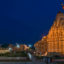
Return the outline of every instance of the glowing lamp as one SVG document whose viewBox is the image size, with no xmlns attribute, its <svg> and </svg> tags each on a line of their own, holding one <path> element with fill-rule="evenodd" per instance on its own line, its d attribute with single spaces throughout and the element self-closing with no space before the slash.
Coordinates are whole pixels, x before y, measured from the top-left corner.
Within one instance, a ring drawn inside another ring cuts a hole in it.
<svg viewBox="0 0 64 64">
<path fill-rule="evenodd" d="M 31 60 L 32 59 L 32 55 L 29 53 L 28 52 L 28 56 Z"/>
<path fill-rule="evenodd" d="M 9 51 L 12 51 L 12 48 L 9 48 Z"/>
<path fill-rule="evenodd" d="M 32 45 L 29 45 L 29 47 L 32 47 Z"/>
<path fill-rule="evenodd" d="M 62 6 L 63 11 L 64 10 L 64 6 Z"/>
<path fill-rule="evenodd" d="M 16 43 L 16 47 L 19 48 L 20 48 L 20 45 Z"/>
</svg>

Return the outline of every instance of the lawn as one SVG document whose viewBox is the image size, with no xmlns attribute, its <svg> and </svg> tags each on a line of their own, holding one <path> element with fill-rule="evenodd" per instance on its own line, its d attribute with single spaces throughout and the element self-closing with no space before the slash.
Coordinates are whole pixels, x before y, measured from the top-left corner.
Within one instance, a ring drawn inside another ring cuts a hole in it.
<svg viewBox="0 0 64 64">
<path fill-rule="evenodd" d="M 64 64 L 64 62 L 58 62 L 55 64 Z"/>
<path fill-rule="evenodd" d="M 17 52 L 5 53 L 6 54 L 0 53 L 0 57 L 27 57 L 27 53 L 23 51 L 24 52 Z"/>
<path fill-rule="evenodd" d="M 64 59 L 64 57 L 59 56 L 55 56 L 51 58 L 58 59 Z"/>
</svg>

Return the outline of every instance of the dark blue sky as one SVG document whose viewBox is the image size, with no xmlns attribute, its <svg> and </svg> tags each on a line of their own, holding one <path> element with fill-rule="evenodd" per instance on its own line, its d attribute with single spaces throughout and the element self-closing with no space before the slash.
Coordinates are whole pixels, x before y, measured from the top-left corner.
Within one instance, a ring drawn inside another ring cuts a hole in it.
<svg viewBox="0 0 64 64">
<path fill-rule="evenodd" d="M 47 34 L 49 29 L 50 29 L 51 26 L 54 20 L 58 10 L 56 8 L 56 0 L 1 0 L 0 3 L 0 43 L 9 42 L 13 41 L 13 43 L 16 43 L 16 41 L 21 43 L 22 40 L 26 41 L 24 43 L 28 42 L 33 43 L 34 43 L 39 40 L 40 40 L 42 36 Z"/>
</svg>

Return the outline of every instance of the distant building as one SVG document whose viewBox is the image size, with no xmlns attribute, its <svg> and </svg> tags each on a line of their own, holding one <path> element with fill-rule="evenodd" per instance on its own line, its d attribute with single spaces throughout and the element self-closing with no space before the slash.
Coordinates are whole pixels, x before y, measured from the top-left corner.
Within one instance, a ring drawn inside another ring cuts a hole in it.
<svg viewBox="0 0 64 64">
<path fill-rule="evenodd" d="M 1 46 L 0 51 L 0 53 L 6 53 L 10 52 L 8 53 L 13 52 L 17 52 L 26 51 L 30 48 L 26 45 L 24 44 L 19 45 L 19 44 L 16 46 L 11 45 L 13 44 L 9 44 L 8 48 L 2 48 Z"/>
<path fill-rule="evenodd" d="M 21 45 L 17 44 L 18 45 L 14 46 L 10 44 L 9 46 L 9 50 L 12 51 L 17 51 L 15 52 L 21 51 L 25 51 L 29 49 L 29 47 L 28 46 L 24 44 L 19 44 Z"/>
<path fill-rule="evenodd" d="M 10 52 L 8 48 L 0 48 L 0 55 L 2 53 L 6 53 Z"/>
</svg>

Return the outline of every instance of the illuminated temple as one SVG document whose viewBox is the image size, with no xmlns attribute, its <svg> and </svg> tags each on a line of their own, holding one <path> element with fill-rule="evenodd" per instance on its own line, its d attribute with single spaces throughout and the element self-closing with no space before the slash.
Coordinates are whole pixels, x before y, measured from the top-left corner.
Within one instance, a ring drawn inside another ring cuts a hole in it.
<svg viewBox="0 0 64 64">
<path fill-rule="evenodd" d="M 60 12 L 57 14 L 55 21 L 54 22 L 54 23 L 49 31 L 48 35 L 47 36 L 48 48 L 48 52 L 56 52 L 60 54 L 64 54 L 64 14 Z"/>
<path fill-rule="evenodd" d="M 47 42 L 46 37 L 45 35 L 42 39 L 34 44 L 36 52 L 36 55 L 39 56 L 39 55 L 44 56 L 42 55 L 46 56 L 47 54 Z"/>
<path fill-rule="evenodd" d="M 43 39 L 43 37 L 40 43 L 36 43 L 39 45 L 41 46 L 40 47 L 35 44 L 34 47 L 35 45 L 35 50 L 37 51 L 38 50 L 41 54 L 38 55 L 42 55 L 44 53 L 45 55 L 44 51 L 45 49 L 48 55 L 49 54 L 58 54 L 62 55 L 63 54 L 64 56 L 64 14 L 60 12 L 57 14 L 57 15 L 55 20 L 49 31 L 47 36 L 46 37 L 46 43 L 44 38 L 44 41 L 42 41 Z M 44 46 L 47 42 L 47 44 L 44 48 Z M 45 44 L 42 44 L 43 43 Z M 40 44 L 41 44 L 42 45 L 40 45 Z M 46 49 L 46 48 L 47 48 L 48 49 Z M 37 54 L 37 53 L 36 52 L 36 54 Z"/>
</svg>

